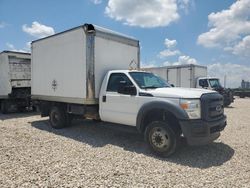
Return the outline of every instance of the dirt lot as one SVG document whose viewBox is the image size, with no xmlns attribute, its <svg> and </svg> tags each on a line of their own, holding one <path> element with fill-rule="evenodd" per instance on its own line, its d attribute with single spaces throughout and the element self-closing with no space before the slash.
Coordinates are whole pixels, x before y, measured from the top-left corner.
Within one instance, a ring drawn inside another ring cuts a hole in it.
<svg viewBox="0 0 250 188">
<path fill-rule="evenodd" d="M 228 125 L 222 133 L 221 137 L 212 144 L 207 146 L 191 147 L 184 145 L 172 156 L 166 159 L 158 158 L 150 153 L 145 144 L 142 137 L 136 133 L 132 129 L 128 131 L 122 130 L 103 123 L 98 123 L 90 121 L 74 121 L 71 127 L 61 130 L 54 130 L 49 126 L 47 118 L 40 118 L 39 115 L 30 113 L 24 114 L 14 114 L 4 115 L 0 114 L 0 187 L 108 187 L 204 187 L 250 187 L 250 98 L 246 99 L 236 99 L 235 103 L 229 108 L 225 109 L 228 119 Z"/>
</svg>

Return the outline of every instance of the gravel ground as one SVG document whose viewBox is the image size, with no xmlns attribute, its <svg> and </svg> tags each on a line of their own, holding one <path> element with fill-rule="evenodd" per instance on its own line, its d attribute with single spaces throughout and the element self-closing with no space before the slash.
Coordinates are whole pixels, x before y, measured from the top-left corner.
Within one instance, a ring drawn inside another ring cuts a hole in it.
<svg viewBox="0 0 250 188">
<path fill-rule="evenodd" d="M 207 146 L 191 147 L 182 145 L 176 153 L 169 158 L 165 159 L 159 158 L 151 154 L 144 143 L 143 138 L 132 130 L 126 131 L 124 129 L 113 127 L 107 124 L 88 121 L 74 121 L 71 127 L 61 130 L 54 130 L 49 126 L 47 118 L 40 118 L 39 115 L 30 113 L 24 114 L 14 114 L 4 115 L 0 114 L 0 187 L 113 187 L 206 187 L 250 187 L 250 126 L 249 122 L 250 108 L 250 99 L 236 99 L 235 103 L 229 108 L 225 109 L 228 119 L 228 125 L 222 133 L 221 137 L 212 144 Z"/>
</svg>

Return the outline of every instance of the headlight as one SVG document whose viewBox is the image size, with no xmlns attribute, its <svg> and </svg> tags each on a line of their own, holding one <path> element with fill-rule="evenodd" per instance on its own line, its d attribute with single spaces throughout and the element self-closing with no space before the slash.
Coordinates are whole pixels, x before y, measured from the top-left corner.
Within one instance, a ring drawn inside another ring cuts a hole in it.
<svg viewBox="0 0 250 188">
<path fill-rule="evenodd" d="M 201 118 L 201 114 L 200 101 L 199 99 L 181 99 L 180 101 L 180 105 L 183 110 L 185 110 L 188 115 L 190 119 L 199 119 Z"/>
</svg>

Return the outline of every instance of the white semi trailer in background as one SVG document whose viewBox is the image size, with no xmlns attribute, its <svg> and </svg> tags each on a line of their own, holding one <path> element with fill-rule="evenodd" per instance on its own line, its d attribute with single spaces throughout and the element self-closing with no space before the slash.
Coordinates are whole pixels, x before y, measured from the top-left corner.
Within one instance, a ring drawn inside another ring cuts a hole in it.
<svg viewBox="0 0 250 188">
<path fill-rule="evenodd" d="M 31 57 L 30 53 L 26 53 L 10 51 L 4 51 L 0 53 L 0 97 L 1 113 L 5 113 L 18 110 L 23 110 L 26 108 L 30 107 L 31 85 Z"/>
<path fill-rule="evenodd" d="M 220 83 L 220 82 L 219 78 L 213 77 L 208 77 L 207 74 L 207 67 L 205 66 L 190 64 L 185 65 L 167 66 L 161 67 L 157 67 L 145 68 L 145 70 L 149 71 L 159 76 L 168 81 L 168 82 L 176 87 L 195 88 L 202 88 L 212 90 L 214 90 L 220 93 L 224 98 L 224 105 L 227 106 L 231 104 L 234 100 L 233 96 L 233 92 L 229 89 L 225 89 Z"/>
<path fill-rule="evenodd" d="M 140 54 L 139 40 L 90 24 L 86 24 L 81 26 L 32 42 L 32 98 L 38 102 L 43 117 L 48 116 L 52 127 L 57 128 L 62 128 L 68 126 L 73 117 L 78 117 L 99 120 L 112 123 L 115 125 L 121 124 L 136 127 L 139 133 L 143 133 L 150 148 L 156 153 L 162 156 L 167 156 L 171 154 L 175 151 L 180 136 L 183 135 L 191 145 L 207 144 L 219 137 L 220 133 L 226 125 L 226 119 L 223 108 L 223 97 L 216 92 L 208 90 L 187 89 L 171 87 L 168 83 L 151 73 L 139 70 Z M 137 70 L 128 70 L 132 67 Z"/>
</svg>

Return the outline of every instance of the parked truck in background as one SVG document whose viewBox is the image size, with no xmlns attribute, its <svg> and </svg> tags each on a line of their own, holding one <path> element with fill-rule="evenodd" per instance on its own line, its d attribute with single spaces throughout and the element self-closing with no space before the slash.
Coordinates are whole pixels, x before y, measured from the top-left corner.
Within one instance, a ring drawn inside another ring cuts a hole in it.
<svg viewBox="0 0 250 188">
<path fill-rule="evenodd" d="M 6 113 L 18 110 L 23 110 L 30 107 L 31 85 L 31 58 L 30 53 L 26 53 L 10 51 L 4 51 L 0 53 L 0 98 L 1 112 Z"/>
<path fill-rule="evenodd" d="M 146 68 L 144 69 L 158 75 L 169 82 L 171 84 L 172 84 L 177 87 L 194 88 L 202 88 L 216 91 L 222 95 L 224 99 L 224 106 L 228 106 L 234 101 L 233 92 L 231 89 L 227 89 L 222 86 L 220 82 L 219 78 L 213 77 L 208 77 L 207 74 L 207 67 L 205 66 L 190 64 L 185 65 L 168 66 L 160 67 L 156 67 Z"/>
<path fill-rule="evenodd" d="M 187 139 L 188 143 L 192 145 L 207 144 L 218 138 L 221 132 L 226 125 L 226 119 L 223 108 L 223 97 L 216 92 L 202 89 L 187 89 L 171 87 L 168 83 L 151 73 L 139 70 L 140 54 L 139 40 L 90 24 L 86 24 L 81 26 L 32 42 L 32 98 L 40 104 L 41 116 L 49 116 L 49 120 L 52 127 L 57 128 L 62 128 L 68 126 L 73 118 L 78 117 L 98 120 L 111 123 L 115 126 L 119 124 L 136 127 L 139 133 L 143 134 L 150 148 L 157 154 L 163 156 L 168 156 L 175 151 L 179 140 L 182 134 Z M 130 66 L 137 70 L 128 70 Z"/>
</svg>

